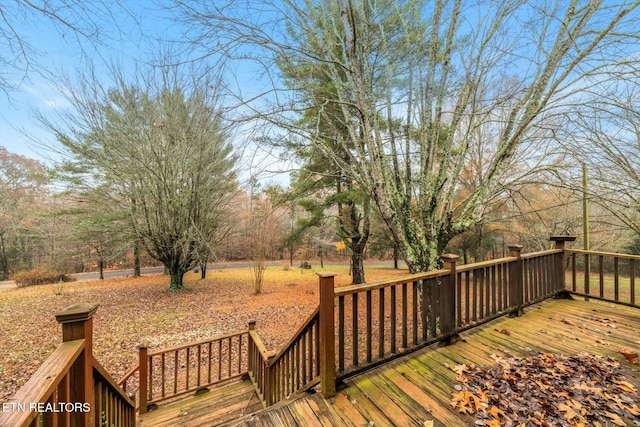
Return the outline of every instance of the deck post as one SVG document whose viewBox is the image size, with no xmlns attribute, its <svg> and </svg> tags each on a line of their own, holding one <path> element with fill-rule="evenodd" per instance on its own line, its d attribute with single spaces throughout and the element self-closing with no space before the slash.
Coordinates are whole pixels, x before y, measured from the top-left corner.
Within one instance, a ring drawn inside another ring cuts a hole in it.
<svg viewBox="0 0 640 427">
<path fill-rule="evenodd" d="M 139 395 L 139 414 L 145 414 L 148 410 L 148 343 L 144 342 L 138 346 L 139 354 L 139 391 L 138 389 Z"/>
<path fill-rule="evenodd" d="M 70 370 L 70 382 L 71 386 L 69 398 L 70 402 L 88 403 L 92 409 L 87 412 L 71 412 L 71 425 L 82 426 L 90 426 L 95 424 L 95 413 L 93 369 L 92 339 L 93 335 L 93 316 L 100 304 L 88 303 L 80 303 L 68 307 L 61 312 L 55 315 L 56 321 L 61 324 L 63 342 L 85 339 L 84 349 Z"/>
<path fill-rule="evenodd" d="M 555 249 L 564 251 L 557 254 L 556 257 L 555 267 L 556 269 L 556 296 L 566 293 L 566 280 L 564 264 L 564 256 L 565 242 L 572 242 L 576 240 L 576 236 L 550 236 L 549 240 L 555 242 Z"/>
<path fill-rule="evenodd" d="M 454 254 L 444 254 L 441 258 L 443 263 L 443 267 L 449 270 L 449 275 L 442 278 L 442 282 L 440 296 L 440 326 L 441 332 L 445 338 L 444 343 L 451 344 L 459 341 L 459 336 L 455 333 L 456 321 L 455 317 L 456 295 L 456 282 L 457 278 L 456 263 L 459 256 Z"/>
<path fill-rule="evenodd" d="M 509 245 L 508 247 L 511 257 L 517 257 L 516 261 L 510 265 L 509 290 L 510 295 L 509 302 L 509 307 L 515 309 L 511 314 L 510 317 L 516 317 L 523 314 L 522 308 L 523 304 L 523 271 L 521 253 L 523 246 L 521 245 Z"/>
<path fill-rule="evenodd" d="M 321 392 L 325 398 L 330 398 L 336 395 L 336 391 L 335 342 L 335 330 L 334 307 L 335 303 L 334 284 L 334 278 L 336 274 L 332 272 L 324 271 L 316 273 L 319 277 L 319 292 L 320 296 L 319 319 L 319 338 L 320 360 L 320 372 Z"/>
</svg>

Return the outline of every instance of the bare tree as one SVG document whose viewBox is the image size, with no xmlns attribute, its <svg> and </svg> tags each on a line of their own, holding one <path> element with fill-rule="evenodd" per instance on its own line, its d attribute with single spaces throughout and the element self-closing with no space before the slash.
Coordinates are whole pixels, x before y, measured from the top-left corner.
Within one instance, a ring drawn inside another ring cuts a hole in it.
<svg viewBox="0 0 640 427">
<path fill-rule="evenodd" d="M 577 192 L 582 192 L 582 172 L 579 167 L 584 163 L 587 167 L 589 182 L 587 196 L 589 200 L 607 210 L 613 218 L 609 219 L 609 227 L 624 227 L 631 231 L 636 239 L 640 236 L 640 111 L 637 100 L 640 95 L 640 67 L 634 80 L 617 81 L 615 85 L 610 82 L 597 84 L 600 90 L 594 92 L 592 101 L 580 107 L 571 124 L 571 137 L 562 141 L 564 147 L 568 148 L 576 167 L 565 170 L 563 184 Z M 618 70 L 613 70 L 614 75 L 620 76 Z"/>
<path fill-rule="evenodd" d="M 4 147 L 0 147 L 0 191 L 2 195 L 0 202 L 0 279 L 5 280 L 14 272 L 19 269 L 32 267 L 28 252 L 32 245 L 30 241 L 33 237 L 39 234 L 34 226 L 35 212 L 35 207 L 47 192 L 46 186 L 47 178 L 45 167 L 37 161 L 18 155 L 9 153 Z"/>
<path fill-rule="evenodd" d="M 371 2 L 358 0 L 318 1 L 256 1 L 232 0 L 221 2 L 175 0 L 186 21 L 192 22 L 191 42 L 213 55 L 222 53 L 263 66 L 271 84 L 268 91 L 241 102 L 252 115 L 319 146 L 326 156 L 370 195 L 412 272 L 433 269 L 449 240 L 482 220 L 484 204 L 518 178 L 507 174 L 508 166 L 525 141 L 532 143 L 552 138 L 563 118 L 568 117 L 593 79 L 608 79 L 605 70 L 637 54 L 638 2 L 564 1 L 544 2 L 520 0 L 502 1 L 388 1 Z M 472 147 L 490 137 L 496 150 L 485 154 L 482 178 L 466 199 L 458 198 L 459 178 Z M 318 126 L 300 126 L 298 116 L 311 107 L 317 108 Z M 342 145 L 348 159 L 335 155 L 337 151 L 321 145 L 328 140 Z M 286 70 L 287 80 L 274 70 Z"/>
<path fill-rule="evenodd" d="M 51 78 L 53 72 L 47 59 L 47 53 L 32 43 L 32 34 L 47 33 L 50 38 L 59 40 L 84 55 L 89 50 L 94 55 L 98 50 L 94 48 L 120 44 L 121 40 L 132 35 L 137 19 L 129 6 L 119 0 L 88 2 L 64 0 L 37 2 L 28 0 L 6 0 L 0 6 L 0 80 L 0 91 L 10 97 L 11 91 L 18 89 L 21 83 L 35 73 Z"/>
</svg>

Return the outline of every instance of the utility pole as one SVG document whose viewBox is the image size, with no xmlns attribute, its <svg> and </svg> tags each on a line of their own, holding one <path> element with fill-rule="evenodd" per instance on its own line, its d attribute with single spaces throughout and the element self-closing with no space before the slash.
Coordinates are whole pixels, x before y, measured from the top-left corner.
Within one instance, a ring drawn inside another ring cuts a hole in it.
<svg viewBox="0 0 640 427">
<path fill-rule="evenodd" d="M 582 164 L 583 184 L 583 238 L 584 250 L 590 250 L 589 223 L 589 205 L 588 186 L 588 182 L 587 167 L 585 163 Z"/>
</svg>

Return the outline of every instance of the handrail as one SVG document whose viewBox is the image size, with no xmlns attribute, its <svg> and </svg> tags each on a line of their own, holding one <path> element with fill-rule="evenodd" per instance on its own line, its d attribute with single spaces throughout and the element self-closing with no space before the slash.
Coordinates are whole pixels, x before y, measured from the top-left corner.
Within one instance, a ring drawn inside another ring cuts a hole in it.
<svg viewBox="0 0 640 427">
<path fill-rule="evenodd" d="M 445 276 L 449 274 L 449 270 L 436 270 L 404 276 L 402 278 L 378 281 L 375 282 L 351 285 L 340 287 L 335 290 L 335 296 L 344 296 L 369 290 L 374 290 L 401 284 L 405 282 L 416 281 L 432 278 Z"/>
<path fill-rule="evenodd" d="M 194 342 L 148 352 L 147 344 L 139 346 L 139 357 L 138 366 L 130 369 L 119 382 L 126 391 L 128 382 L 137 372 L 139 386 L 137 403 L 140 413 L 146 413 L 148 408 L 162 401 L 189 393 L 195 392 L 220 383 L 240 377 L 248 373 L 248 352 L 249 330 L 245 330 Z"/>
<path fill-rule="evenodd" d="M 126 394 L 122 388 L 104 368 L 94 357 L 94 363 L 93 367 L 94 371 L 98 374 L 100 378 L 107 382 L 108 386 L 118 393 L 122 399 L 133 406 L 135 406 L 134 401 Z"/>
<path fill-rule="evenodd" d="M 317 308 L 299 328 L 286 345 L 277 353 L 272 355 L 266 348 L 254 328 L 256 323 L 250 323 L 250 331 L 249 358 L 250 362 L 249 371 L 252 381 L 259 397 L 265 406 L 269 406 L 287 396 L 311 388 L 319 382 L 319 344 L 317 328 L 319 320 L 319 309 Z"/>
<path fill-rule="evenodd" d="M 70 370 L 85 348 L 85 339 L 80 339 L 61 343 L 20 390 L 7 403 L 17 410 L 10 412 L 4 412 L 0 414 L 0 426 L 29 426 L 35 421 L 39 414 L 36 404 L 49 402 L 58 387 L 68 376 Z"/>
<path fill-rule="evenodd" d="M 317 307 L 308 318 L 298 329 L 293 335 L 293 337 L 285 344 L 281 350 L 272 357 L 270 363 L 271 367 L 275 362 L 278 359 L 294 344 L 295 344 L 300 335 L 304 333 L 309 326 L 315 321 L 315 319 L 319 312 L 319 307 Z"/>
<path fill-rule="evenodd" d="M 210 338 L 170 347 L 159 349 L 148 353 L 149 357 L 168 353 L 186 349 L 186 348 L 200 346 L 204 344 L 208 344 L 210 342 L 223 340 L 235 337 L 239 335 L 247 332 L 246 330 L 239 332 L 235 332 L 217 336 Z"/>
<path fill-rule="evenodd" d="M 93 367 L 95 394 L 95 400 L 93 409 L 96 413 L 96 423 L 101 425 L 124 427 L 133 427 L 135 424 L 135 402 L 128 397 L 125 392 L 114 380 L 94 357 Z"/>
<path fill-rule="evenodd" d="M 117 381 L 117 385 L 122 388 L 126 393 L 127 391 L 127 384 L 128 380 L 132 377 L 138 372 L 139 372 L 139 365 L 136 365 L 131 368 Z"/>
<path fill-rule="evenodd" d="M 584 254 L 600 256 L 615 257 L 626 259 L 640 260 L 640 255 L 623 254 L 610 252 L 594 251 L 590 250 L 570 249 L 565 249 L 564 252 L 567 253 Z"/>
<path fill-rule="evenodd" d="M 531 252 L 524 254 L 521 255 L 521 258 L 524 259 L 539 257 L 549 255 L 555 254 L 559 254 L 564 252 L 564 250 L 560 249 L 551 249 L 549 250 L 545 250 L 541 251 Z"/>
</svg>

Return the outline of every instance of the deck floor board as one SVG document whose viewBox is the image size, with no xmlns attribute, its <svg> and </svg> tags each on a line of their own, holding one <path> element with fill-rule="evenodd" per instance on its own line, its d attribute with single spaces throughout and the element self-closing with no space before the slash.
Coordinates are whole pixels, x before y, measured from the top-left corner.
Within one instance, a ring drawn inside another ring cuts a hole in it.
<svg viewBox="0 0 640 427">
<path fill-rule="evenodd" d="M 259 403 L 248 404 L 251 392 L 250 384 L 238 385 L 235 392 L 220 399 L 225 402 L 226 413 L 212 401 L 184 402 L 178 408 L 170 409 L 171 405 L 156 411 L 153 417 L 143 418 L 142 427 L 197 426 L 251 427 L 356 426 L 424 426 L 426 421 L 432 421 L 434 426 L 461 427 L 474 425 L 474 418 L 454 411 L 450 405 L 457 374 L 450 369 L 457 364 L 472 364 L 486 368 L 496 366 L 491 355 L 527 357 L 543 352 L 568 355 L 587 353 L 614 358 L 619 361 L 626 379 L 640 391 L 640 367 L 627 362 L 619 351 L 625 349 L 640 351 L 640 309 L 596 301 L 568 300 L 548 300 L 527 308 L 523 316 L 514 318 L 501 318 L 461 334 L 462 341 L 446 347 L 431 346 L 345 380 L 340 386 L 336 398 L 325 399 L 318 393 L 305 395 L 246 416 L 238 408 L 243 405 L 246 411 L 259 409 Z M 201 417 L 185 423 L 185 413 Z M 639 420 L 627 420 L 630 426 Z"/>
</svg>

